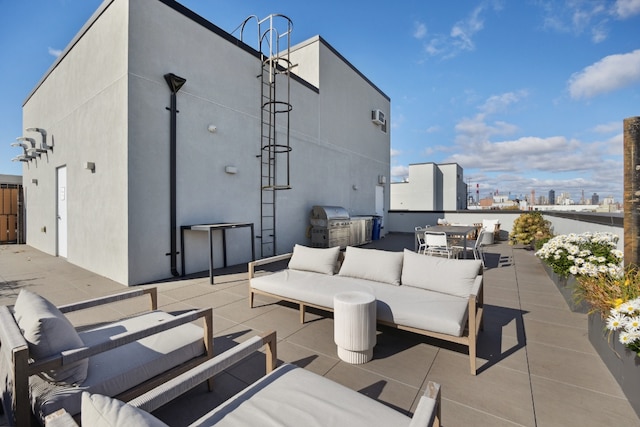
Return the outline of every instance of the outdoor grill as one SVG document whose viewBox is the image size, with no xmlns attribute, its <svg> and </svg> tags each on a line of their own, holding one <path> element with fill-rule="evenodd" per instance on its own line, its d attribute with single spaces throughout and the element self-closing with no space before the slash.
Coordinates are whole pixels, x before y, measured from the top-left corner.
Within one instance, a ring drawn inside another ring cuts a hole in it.
<svg viewBox="0 0 640 427">
<path fill-rule="evenodd" d="M 350 227 L 350 220 L 348 211 L 342 207 L 334 206 L 314 206 L 311 211 L 310 220 L 311 226 L 311 243 L 312 247 L 326 248 L 338 246 L 345 248 L 349 245 Z"/>
</svg>

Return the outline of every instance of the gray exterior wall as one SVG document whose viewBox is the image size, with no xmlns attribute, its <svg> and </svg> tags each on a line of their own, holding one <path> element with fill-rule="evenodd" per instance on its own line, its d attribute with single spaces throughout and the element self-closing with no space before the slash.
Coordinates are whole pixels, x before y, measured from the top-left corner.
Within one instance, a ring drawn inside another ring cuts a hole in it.
<svg viewBox="0 0 640 427">
<path fill-rule="evenodd" d="M 39 127 L 47 130 L 49 144 L 53 143 L 54 150 L 23 166 L 24 181 L 26 185 L 27 233 L 26 240 L 29 245 L 50 254 L 57 254 L 57 198 L 56 168 L 67 166 L 68 250 L 67 257 L 71 262 L 123 283 L 128 282 L 128 206 L 127 133 L 128 111 L 127 107 L 128 77 L 127 71 L 128 35 L 127 2 L 118 1 L 94 16 L 93 25 L 71 43 L 24 104 L 23 109 L 23 128 Z M 92 173 L 82 167 L 85 162 L 96 162 L 96 172 Z M 38 186 L 31 184 L 32 177 L 38 179 Z M 38 142 L 40 135 L 32 135 Z"/>
<path fill-rule="evenodd" d="M 23 126 L 46 128 L 55 143 L 53 152 L 22 168 L 26 183 L 37 177 L 40 185 L 28 191 L 28 244 L 47 253 L 56 254 L 56 168 L 67 165 L 68 261 L 129 286 L 170 277 L 169 149 L 170 92 L 163 76 L 171 72 L 187 80 L 177 96 L 177 225 L 218 222 L 253 222 L 260 234 L 260 108 L 260 62 L 255 51 L 231 39 L 226 33 L 174 2 L 155 0 L 107 0 L 34 90 L 23 106 Z M 353 214 L 375 214 L 377 177 L 390 175 L 390 136 L 370 121 L 371 109 L 379 108 L 389 114 L 391 100 L 318 36 L 293 48 L 300 77 L 291 81 L 291 190 L 277 191 L 277 253 L 289 252 L 295 243 L 306 244 L 310 208 L 316 204 L 344 206 Z M 208 269 L 208 240 L 205 232 L 187 232 L 185 237 L 186 273 Z M 236 229 L 227 234 L 228 265 L 248 262 L 251 256 L 249 229 Z M 215 266 L 222 266 L 221 233 L 215 233 Z M 84 162 L 95 162 L 95 174 L 83 168 Z M 236 166 L 238 174 L 225 174 L 225 166 Z M 385 210 L 389 207 L 389 190 L 384 188 Z M 206 129 L 211 123 L 218 128 L 214 134 Z M 259 255 L 259 240 L 254 243 Z"/>
</svg>

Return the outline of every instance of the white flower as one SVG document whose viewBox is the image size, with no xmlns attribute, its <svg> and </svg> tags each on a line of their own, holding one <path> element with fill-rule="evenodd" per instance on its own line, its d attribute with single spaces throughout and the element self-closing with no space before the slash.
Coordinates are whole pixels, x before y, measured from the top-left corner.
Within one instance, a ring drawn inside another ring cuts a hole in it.
<svg viewBox="0 0 640 427">
<path fill-rule="evenodd" d="M 636 303 L 635 305 L 632 301 L 628 301 L 624 303 L 618 308 L 618 309 L 620 313 L 627 315 L 633 315 L 637 310 Z"/>
<path fill-rule="evenodd" d="M 626 345 L 630 344 L 633 342 L 633 338 L 631 334 L 629 332 L 623 331 L 619 333 L 619 342 Z"/>
<path fill-rule="evenodd" d="M 624 325 L 623 315 L 619 313 L 614 313 L 612 312 L 609 316 L 606 321 L 606 325 L 607 329 L 614 331 L 621 329 Z"/>
<path fill-rule="evenodd" d="M 629 332 L 637 332 L 640 327 L 640 316 L 632 316 L 634 317 L 627 318 L 624 326 L 626 331 Z"/>
</svg>

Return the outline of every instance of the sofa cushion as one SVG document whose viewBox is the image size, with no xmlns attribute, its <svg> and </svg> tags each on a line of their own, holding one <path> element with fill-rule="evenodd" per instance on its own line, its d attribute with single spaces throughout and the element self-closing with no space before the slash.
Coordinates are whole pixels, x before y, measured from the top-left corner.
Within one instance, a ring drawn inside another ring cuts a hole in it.
<svg viewBox="0 0 640 427">
<path fill-rule="evenodd" d="M 333 296 L 338 293 L 349 291 L 361 291 L 374 295 L 376 299 L 376 318 L 381 321 L 457 336 L 463 335 L 468 310 L 468 299 L 439 292 L 428 291 L 417 287 L 407 286 L 396 287 L 380 282 L 336 275 L 330 276 L 311 272 L 284 270 L 275 273 L 252 278 L 251 283 L 252 288 L 280 296 L 286 299 L 333 309 Z"/>
<path fill-rule="evenodd" d="M 23 333 L 25 339 L 28 343 L 30 355 L 36 360 L 58 355 L 63 351 L 83 347 L 84 343 L 71 323 L 59 309 L 48 300 L 26 289 L 22 289 L 17 298 L 14 308 L 14 315 L 18 325 Z M 41 373 L 48 380 L 56 383 L 67 384 L 81 384 L 87 376 L 88 360 L 84 359 L 64 367 L 54 369 Z"/>
<path fill-rule="evenodd" d="M 82 397 L 81 410 L 81 422 L 83 426 L 102 427 L 116 427 L 120 426 L 143 427 L 167 427 L 169 426 L 150 414 L 116 399 L 101 395 L 83 392 Z"/>
<path fill-rule="evenodd" d="M 287 299 L 313 304 L 333 309 L 333 296 L 338 293 L 349 291 L 359 291 L 373 294 L 372 285 L 388 286 L 388 285 L 365 280 L 336 275 L 332 276 L 312 272 L 292 270 L 291 269 L 251 278 L 251 288 L 277 295 Z"/>
<path fill-rule="evenodd" d="M 408 416 L 363 394 L 350 389 L 338 383 L 294 365 L 284 364 L 268 375 L 263 377 L 192 424 L 191 427 L 202 426 L 325 426 L 330 425 L 359 426 L 408 426 L 411 420 Z"/>
<path fill-rule="evenodd" d="M 396 285 L 400 285 L 403 257 L 402 252 L 394 252 L 372 249 L 364 249 L 349 246 L 346 249 L 345 257 L 338 275 L 369 280 Z"/>
<path fill-rule="evenodd" d="M 461 297 L 468 297 L 475 280 L 480 270 L 481 260 L 469 260 L 449 259 L 418 254 L 409 250 L 405 249 L 402 273 L 402 285 L 411 286 L 444 293 Z"/>
<path fill-rule="evenodd" d="M 374 286 L 373 293 L 377 299 L 376 314 L 378 321 L 388 322 L 394 324 L 455 336 L 462 336 L 467 322 L 469 301 L 465 298 L 415 287 L 402 285 L 400 289 L 382 284 L 378 284 L 378 286 Z"/>
<path fill-rule="evenodd" d="M 177 366 L 205 353 L 203 338 L 204 334 L 202 327 L 188 323 L 90 357 L 87 378 L 79 387 L 68 387 L 58 386 L 45 382 L 35 375 L 30 378 L 30 385 L 32 405 L 37 416 L 42 420 L 49 414 L 63 408 L 72 415 L 79 414 L 81 407 L 81 395 L 83 391 L 109 396 L 115 396 Z M 155 324 L 173 319 L 173 315 L 160 311 L 153 311 L 81 332 L 80 336 L 88 346 L 110 340 L 119 334 L 138 331 Z"/>
<path fill-rule="evenodd" d="M 333 275 L 340 250 L 339 246 L 331 248 L 312 248 L 296 244 L 293 249 L 293 253 L 288 265 L 288 269 L 314 272 Z"/>
</svg>

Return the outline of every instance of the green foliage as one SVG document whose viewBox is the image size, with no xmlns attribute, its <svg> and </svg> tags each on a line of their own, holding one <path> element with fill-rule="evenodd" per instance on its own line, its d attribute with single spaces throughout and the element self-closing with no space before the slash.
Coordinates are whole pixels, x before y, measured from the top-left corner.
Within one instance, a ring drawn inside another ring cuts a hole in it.
<svg viewBox="0 0 640 427">
<path fill-rule="evenodd" d="M 534 211 L 521 214 L 514 222 L 513 225 L 512 230 L 509 235 L 509 244 L 522 244 L 529 245 L 538 240 L 548 239 L 552 237 L 553 235 L 551 231 L 551 223 L 543 217 L 542 213 L 538 211 Z"/>
</svg>

